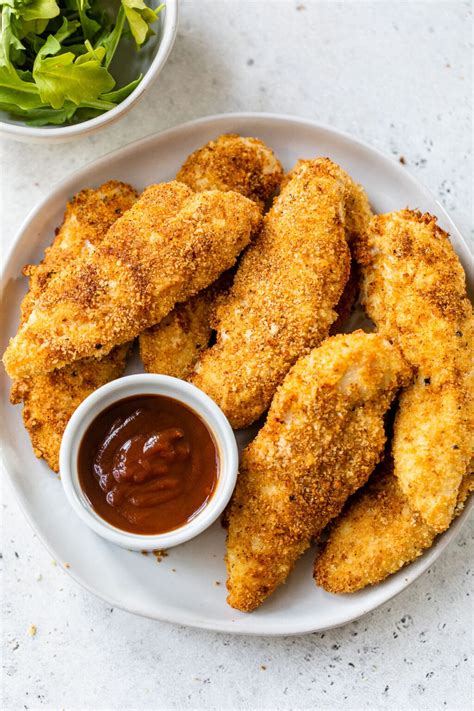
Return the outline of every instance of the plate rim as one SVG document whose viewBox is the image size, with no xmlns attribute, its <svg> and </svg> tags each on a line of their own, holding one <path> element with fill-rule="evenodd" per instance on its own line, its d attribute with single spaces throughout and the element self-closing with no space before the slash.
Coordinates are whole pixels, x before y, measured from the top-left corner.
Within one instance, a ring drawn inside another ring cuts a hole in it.
<svg viewBox="0 0 474 711">
<path fill-rule="evenodd" d="M 440 535 L 435 544 L 423 554 L 417 561 L 424 561 L 415 572 L 409 573 L 412 563 L 396 572 L 406 571 L 407 578 L 400 587 L 395 589 L 377 603 L 346 619 L 340 620 L 328 625 L 313 627 L 308 627 L 305 623 L 300 626 L 294 625 L 289 628 L 262 632 L 258 629 L 244 628 L 230 629 L 235 620 L 226 621 L 220 623 L 194 617 L 185 621 L 177 616 L 169 615 L 151 614 L 138 606 L 134 609 L 109 596 L 104 595 L 100 590 L 89 584 L 83 576 L 77 574 L 73 568 L 61 566 L 63 572 L 73 579 L 78 585 L 108 605 L 134 615 L 158 622 L 183 626 L 226 634 L 256 637 L 283 637 L 298 636 L 323 632 L 338 628 L 361 619 L 396 597 L 407 589 L 419 578 L 438 560 L 449 545 L 453 543 L 460 533 L 467 521 L 474 504 L 474 497 L 470 496 L 461 515 L 457 518 L 447 531 Z M 7 474 L 6 478 L 21 511 L 32 530 L 53 560 L 55 560 L 55 554 L 41 532 L 36 526 L 33 518 L 27 509 L 12 477 Z M 0 468 L 3 474 L 7 473 L 2 453 L 0 460 Z M 248 613 L 248 619 L 255 619 Z M 450 536 L 445 535 L 449 530 Z"/>
<path fill-rule="evenodd" d="M 59 190 L 67 190 L 68 186 L 81 179 L 82 175 L 90 175 L 94 169 L 100 169 L 110 160 L 119 156 L 123 158 L 129 153 L 170 135 L 198 127 L 204 124 L 211 124 L 223 121 L 261 120 L 276 124 L 291 123 L 325 132 L 359 147 L 392 165 L 405 181 L 409 179 L 415 188 L 436 204 L 443 218 L 466 254 L 470 254 L 469 246 L 447 211 L 430 190 L 390 155 L 349 133 L 314 120 L 289 114 L 262 112 L 234 112 L 203 116 L 151 134 L 117 148 L 71 172 L 55 183 L 44 197 L 33 207 L 22 221 L 4 256 L 1 271 L 1 294 L 6 287 L 5 279 L 11 261 L 23 234 Z M 400 581 L 392 576 L 377 585 L 388 584 L 388 594 L 355 614 L 343 615 L 332 624 L 312 626 L 306 620 L 299 624 L 291 624 L 291 616 L 287 617 L 291 625 L 282 629 L 281 621 L 278 629 L 261 631 L 258 624 L 231 629 L 235 620 L 210 621 L 187 613 L 185 621 L 179 615 L 159 613 L 151 614 L 138 605 L 134 608 L 104 594 L 71 568 L 64 568 L 65 572 L 83 588 L 108 604 L 130 613 L 150 619 L 223 633 L 256 636 L 289 636 L 314 633 L 336 628 L 358 619 L 375 610 L 405 590 L 413 583 L 441 556 L 443 552 L 456 538 L 465 524 L 474 505 L 474 497 L 471 496 L 458 518 L 417 561 L 415 569 L 411 563 L 397 573 L 405 572 Z M 54 560 L 55 554 L 29 511 L 19 484 L 9 470 L 2 447 L 0 451 L 0 467 L 23 514 L 36 535 Z M 252 616 L 248 616 L 248 621 L 257 619 Z"/>
</svg>

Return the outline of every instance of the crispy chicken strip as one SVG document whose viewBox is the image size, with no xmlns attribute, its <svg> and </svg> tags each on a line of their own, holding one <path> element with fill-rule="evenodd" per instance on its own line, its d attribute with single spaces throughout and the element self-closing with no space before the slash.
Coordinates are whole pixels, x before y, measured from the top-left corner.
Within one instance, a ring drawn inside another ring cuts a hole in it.
<svg viewBox="0 0 474 711">
<path fill-rule="evenodd" d="M 193 382 L 211 396 L 223 410 L 234 428 L 245 427 L 257 419 L 268 407 L 276 389 L 298 357 L 320 343 L 327 335 L 337 315 L 335 310 L 349 275 L 350 255 L 346 237 L 346 194 L 351 180 L 340 168 L 326 158 L 312 161 L 303 161 L 288 181 L 264 219 L 264 227 L 256 242 L 247 250 L 241 261 L 230 294 L 221 301 L 216 310 L 217 341 L 213 347 L 204 352 L 197 364 Z"/>
<path fill-rule="evenodd" d="M 333 163 L 328 159 L 318 159 L 325 160 L 332 168 L 332 174 L 341 180 L 344 191 L 345 219 L 345 225 L 346 237 L 349 244 L 352 245 L 353 241 L 366 231 L 369 223 L 373 216 L 367 195 L 362 186 L 352 180 L 350 176 L 337 165 Z M 299 159 L 292 170 L 286 175 L 282 185 L 283 187 L 297 174 L 306 166 L 310 167 L 314 160 L 303 159 Z"/>
<path fill-rule="evenodd" d="M 351 334 L 334 336 L 298 360 L 275 395 L 264 426 L 244 452 L 238 480 L 228 517 L 227 556 L 229 605 L 244 611 L 254 610 L 285 580 L 297 559 L 309 546 L 312 538 L 317 537 L 331 519 L 337 516 L 348 497 L 364 484 L 382 455 L 385 443 L 384 416 L 398 388 L 407 382 L 410 372 L 397 348 L 378 335 L 357 331 Z"/>
<path fill-rule="evenodd" d="M 412 385 L 405 389 L 400 398 L 399 409 L 395 420 L 392 450 L 395 462 L 395 474 L 399 479 L 401 488 L 413 508 L 420 513 L 425 521 L 439 533 L 445 530 L 450 524 L 457 498 L 460 483 L 468 468 L 469 462 L 473 454 L 473 436 L 474 428 L 472 383 L 460 373 L 453 372 L 452 377 L 445 379 L 445 372 L 440 375 L 441 380 L 437 380 L 436 373 L 437 364 L 433 364 L 430 378 L 420 374 Z"/>
<path fill-rule="evenodd" d="M 23 419 L 37 457 L 43 457 L 54 471 L 58 471 L 60 442 L 66 425 L 75 409 L 89 394 L 100 386 L 121 375 L 125 368 L 128 345 L 116 348 L 101 359 L 83 360 L 47 374 L 15 381 L 12 386 L 11 399 L 13 404 L 24 402 Z M 131 186 L 117 181 L 109 181 L 96 189 L 86 189 L 77 194 L 67 205 L 63 222 L 51 246 L 46 249 L 43 261 L 38 265 L 27 265 L 24 269 L 24 274 L 29 276 L 29 290 L 21 304 L 21 323 L 27 321 L 35 304 L 53 275 L 67 267 L 69 263 L 100 242 L 116 219 L 132 206 L 138 196 Z"/>
<path fill-rule="evenodd" d="M 123 375 L 131 343 L 115 347 L 108 355 L 99 359 L 93 358 L 83 359 L 62 368 L 31 378 L 15 381 L 11 393 L 11 401 L 14 405 L 23 401 L 23 420 L 30 437 L 35 455 L 39 458 L 44 458 L 53 471 L 59 472 L 59 452 L 62 437 L 67 424 L 73 413 L 85 398 L 99 387 Z"/>
<path fill-rule="evenodd" d="M 215 300 L 229 285 L 231 281 L 231 271 L 227 271 L 215 282 L 195 296 L 183 303 L 177 304 L 171 312 L 158 324 L 144 331 L 139 338 L 140 357 L 147 372 L 164 374 L 183 379 L 188 378 L 191 374 L 194 366 L 202 350 L 208 347 L 212 334 L 211 319 Z"/>
<path fill-rule="evenodd" d="M 318 585 L 333 593 L 349 593 L 380 582 L 388 576 L 414 560 L 431 546 L 437 534 L 410 505 L 400 486 L 399 480 L 393 473 L 393 464 L 390 460 L 384 462 L 365 487 L 355 494 L 341 514 L 330 527 L 329 538 L 315 561 L 315 579 Z M 458 494 L 455 515 L 460 513 L 469 494 L 474 488 L 474 475 L 464 475 Z"/>
<path fill-rule="evenodd" d="M 24 275 L 29 277 L 29 289 L 21 304 L 21 324 L 25 323 L 30 315 L 36 301 L 45 289 L 50 279 L 69 264 L 100 243 L 113 223 L 134 204 L 139 194 L 129 185 L 112 179 L 96 189 L 85 189 L 80 192 L 67 204 L 62 225 L 57 231 L 55 238 L 50 246 L 46 248 L 44 258 L 39 265 L 26 265 L 23 270 Z"/>
<path fill-rule="evenodd" d="M 464 271 L 450 243 L 448 235 L 436 225 L 436 218 L 427 214 L 406 210 L 375 217 L 369 229 L 356 243 L 356 254 L 362 270 L 362 301 L 368 314 L 382 334 L 397 341 L 405 357 L 417 372 L 417 380 L 403 393 L 395 425 L 393 446 L 394 472 L 413 510 L 418 511 L 426 523 L 438 532 L 445 530 L 451 521 L 460 484 L 472 455 L 472 438 L 469 433 L 472 426 L 472 383 L 471 374 L 473 318 L 471 305 L 467 297 Z"/>
<path fill-rule="evenodd" d="M 207 144 L 190 155 L 178 173 L 177 179 L 197 192 L 215 189 L 225 191 L 233 190 L 253 200 L 262 206 L 271 198 L 278 188 L 283 176 L 283 170 L 273 151 L 260 140 L 227 133 Z M 223 284 L 212 285 L 188 301 L 177 305 L 163 321 L 142 333 L 139 340 L 141 357 L 145 368 L 148 372 L 162 373 L 185 379 L 189 376 L 202 350 L 208 346 L 212 335 L 211 321 L 215 296 L 230 282 L 228 278 Z"/>
<path fill-rule="evenodd" d="M 139 341 L 139 351 L 145 370 L 150 373 L 158 373 L 184 379 L 189 376 L 202 350 L 208 346 L 212 332 L 210 322 L 213 299 L 215 292 L 212 285 L 184 303 L 177 304 L 169 314 L 159 323 L 140 334 Z"/>
<path fill-rule="evenodd" d="M 261 220 L 260 212 L 255 203 L 234 192 L 208 191 L 197 195 L 182 183 L 172 182 L 148 187 L 136 203 L 114 223 L 101 243 L 87 254 L 70 264 L 67 273 L 55 274 L 35 304 L 28 319 L 11 342 L 3 358 L 7 371 L 13 377 L 27 376 L 61 367 L 79 359 L 108 353 L 114 346 L 130 340 L 165 317 L 177 302 L 183 301 L 211 283 L 225 270 L 231 267 L 239 254 L 259 228 Z"/>
<path fill-rule="evenodd" d="M 259 139 L 232 134 L 224 134 L 197 150 L 188 157 L 177 175 L 177 180 L 184 183 L 197 192 L 207 190 L 236 191 L 263 206 L 276 192 L 283 178 L 282 166 L 271 149 Z"/>
</svg>

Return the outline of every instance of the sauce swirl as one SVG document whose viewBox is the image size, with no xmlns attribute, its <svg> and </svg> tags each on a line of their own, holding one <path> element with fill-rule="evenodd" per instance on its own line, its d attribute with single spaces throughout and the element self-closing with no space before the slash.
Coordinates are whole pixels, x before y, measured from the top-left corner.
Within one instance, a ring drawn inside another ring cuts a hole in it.
<svg viewBox="0 0 474 711">
<path fill-rule="evenodd" d="M 79 446 L 78 459 L 79 482 L 84 493 L 93 508 L 103 519 L 120 529 L 134 533 L 151 535 L 174 530 L 189 521 L 207 504 L 216 486 L 219 470 L 217 447 L 208 428 L 196 413 L 177 400 L 159 395 L 141 395 L 122 399 L 102 411 L 88 427 Z"/>
</svg>

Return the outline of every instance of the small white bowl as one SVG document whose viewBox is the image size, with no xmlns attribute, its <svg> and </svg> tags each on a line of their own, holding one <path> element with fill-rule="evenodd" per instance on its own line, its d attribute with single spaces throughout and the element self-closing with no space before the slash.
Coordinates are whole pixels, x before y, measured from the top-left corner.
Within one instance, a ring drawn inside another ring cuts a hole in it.
<svg viewBox="0 0 474 711">
<path fill-rule="evenodd" d="M 203 532 L 218 518 L 229 501 L 235 486 L 238 469 L 238 449 L 233 431 L 226 417 L 213 400 L 195 386 L 170 376 L 151 374 L 136 374 L 117 379 L 99 388 L 85 399 L 73 414 L 63 435 L 60 451 L 60 473 L 62 483 L 67 499 L 78 516 L 94 531 L 105 539 L 122 547 L 134 550 L 166 549 L 188 541 Z M 122 530 L 110 524 L 98 515 L 85 496 L 80 485 L 77 464 L 79 447 L 86 430 L 98 414 L 121 399 L 144 394 L 163 395 L 181 402 L 191 409 L 205 422 L 216 442 L 219 460 L 219 472 L 215 491 L 206 506 L 191 520 L 175 530 L 155 535 L 141 535 Z"/>
<path fill-rule="evenodd" d="M 115 121 L 131 109 L 159 75 L 167 60 L 176 38 L 178 23 L 178 0 L 166 0 L 165 6 L 153 28 L 155 33 L 141 50 L 136 51 L 133 40 L 122 40 L 111 65 L 112 74 L 117 80 L 117 86 L 124 86 L 142 73 L 142 80 L 130 95 L 114 108 L 94 118 L 73 125 L 36 127 L 27 125 L 23 121 L 10 118 L 6 112 L 0 110 L 0 136 L 31 143 L 51 143 L 74 139 L 95 132 L 105 125 Z"/>
</svg>

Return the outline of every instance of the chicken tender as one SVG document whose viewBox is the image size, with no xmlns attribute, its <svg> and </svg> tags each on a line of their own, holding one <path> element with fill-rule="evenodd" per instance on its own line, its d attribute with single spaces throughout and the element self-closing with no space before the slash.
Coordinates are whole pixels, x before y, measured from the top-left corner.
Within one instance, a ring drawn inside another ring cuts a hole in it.
<svg viewBox="0 0 474 711">
<path fill-rule="evenodd" d="M 332 593 L 350 593 L 380 582 L 388 576 L 414 560 L 431 546 L 437 535 L 436 531 L 424 522 L 420 514 L 413 510 L 401 488 L 398 478 L 393 474 L 393 464 L 390 460 L 384 462 L 365 487 L 352 498 L 344 510 L 331 526 L 328 540 L 315 561 L 315 579 L 317 584 Z M 469 494 L 474 488 L 474 476 L 470 474 L 464 477 L 458 494 L 455 515 L 460 513 Z"/>
<path fill-rule="evenodd" d="M 85 398 L 99 387 L 122 375 L 125 369 L 130 343 L 116 347 L 101 359 L 91 358 L 78 361 L 62 368 L 32 378 L 15 381 L 11 393 L 11 401 L 14 405 L 23 401 L 23 420 L 30 437 L 35 455 L 39 458 L 44 458 L 53 471 L 59 472 L 59 452 L 62 437 L 67 424 L 73 413 Z"/>
<path fill-rule="evenodd" d="M 433 216 L 408 210 L 375 217 L 369 229 L 356 243 L 356 255 L 362 269 L 362 301 L 369 316 L 383 335 L 397 341 L 404 355 L 417 372 L 416 381 L 403 393 L 395 425 L 393 446 L 394 472 L 413 510 L 419 512 L 425 522 L 438 532 L 445 530 L 451 521 L 460 484 L 472 455 L 473 442 L 469 433 L 472 428 L 472 338 L 473 326 L 472 307 L 467 297 L 464 272 L 445 232 L 438 227 Z"/>
<path fill-rule="evenodd" d="M 235 134 L 224 134 L 197 150 L 188 157 L 177 175 L 177 180 L 187 185 L 196 192 L 207 190 L 236 191 L 263 206 L 276 192 L 283 178 L 283 168 L 273 152 L 265 143 L 255 138 L 245 137 Z"/>
<path fill-rule="evenodd" d="M 209 346 L 213 332 L 212 324 L 217 302 L 225 296 L 232 280 L 231 269 L 209 287 L 187 301 L 177 305 L 160 323 L 144 331 L 139 337 L 140 357 L 147 372 L 165 374 L 182 379 L 189 379 L 202 352 Z M 331 326 L 330 335 L 334 335 L 343 329 L 352 313 L 357 299 L 358 289 L 358 280 L 352 262 L 350 275 L 340 299 L 336 307 L 337 319 Z"/>
<path fill-rule="evenodd" d="M 398 388 L 408 381 L 410 371 L 396 346 L 378 335 L 357 331 L 351 334 L 334 336 L 296 362 L 275 395 L 264 426 L 243 454 L 239 477 L 228 515 L 227 556 L 229 605 L 243 611 L 251 611 L 257 607 L 285 580 L 297 559 L 320 533 L 331 519 L 338 515 L 348 497 L 364 484 L 382 455 L 385 443 L 384 416 Z"/>
<path fill-rule="evenodd" d="M 148 187 L 136 203 L 114 223 L 98 246 L 70 264 L 66 273 L 61 272 L 52 276 L 27 319 L 10 343 L 4 356 L 5 366 L 11 377 L 28 376 L 58 368 L 85 357 L 98 357 L 109 352 L 114 346 L 128 341 L 166 316 L 177 302 L 183 301 L 211 283 L 225 270 L 232 266 L 241 250 L 247 245 L 260 226 L 261 216 L 256 204 L 237 193 L 213 191 L 196 194 L 183 184 L 172 182 Z"/>
<path fill-rule="evenodd" d="M 83 189 L 67 204 L 63 222 L 50 246 L 46 248 L 44 258 L 39 265 L 28 265 L 24 267 L 23 274 L 29 277 L 29 289 L 21 304 L 21 324 L 28 319 L 36 301 L 45 289 L 50 279 L 68 264 L 99 244 L 113 223 L 134 204 L 139 194 L 129 185 L 112 179 L 96 189 Z"/>
<path fill-rule="evenodd" d="M 331 167 L 331 171 L 334 177 L 339 178 L 343 184 L 344 194 L 345 216 L 345 225 L 346 237 L 349 245 L 363 233 L 367 230 L 369 223 L 373 216 L 373 213 L 366 193 L 362 186 L 352 180 L 349 175 L 336 164 L 332 163 L 329 159 L 325 159 Z M 286 185 L 291 179 L 307 166 L 311 166 L 314 160 L 303 159 L 299 159 L 292 170 L 285 177 L 282 187 Z"/>
<path fill-rule="evenodd" d="M 224 411 L 234 428 L 244 427 L 257 420 L 268 407 L 275 391 L 296 359 L 321 342 L 328 334 L 330 326 L 337 318 L 336 308 L 349 275 L 350 257 L 345 227 L 346 221 L 345 195 L 351 179 L 327 158 L 311 161 L 304 161 L 288 181 L 264 219 L 264 227 L 256 242 L 246 251 L 240 263 L 229 295 L 221 301 L 216 310 L 215 326 L 217 333 L 216 345 L 204 352 L 197 364 L 192 381 L 212 397 Z"/>
<path fill-rule="evenodd" d="M 176 305 L 172 311 L 157 325 L 144 331 L 139 337 L 140 354 L 142 361 L 147 372 L 164 374 L 183 379 L 189 377 L 202 350 L 208 346 L 212 335 L 211 320 L 216 297 L 230 284 L 232 275 L 228 270 L 218 280 L 198 294 L 187 301 Z"/>
<path fill-rule="evenodd" d="M 128 346 L 122 346 L 101 359 L 83 360 L 47 374 L 15 381 L 12 386 L 11 401 L 14 405 L 24 401 L 23 419 L 37 457 L 43 457 L 54 471 L 58 471 L 60 442 L 66 425 L 75 409 L 92 391 L 122 374 L 125 368 Z M 77 194 L 67 205 L 63 222 L 51 246 L 46 249 L 43 261 L 38 265 L 26 265 L 23 273 L 29 277 L 29 290 L 21 304 L 21 323 L 27 321 L 38 299 L 53 275 L 67 268 L 69 263 L 100 243 L 109 228 L 119 216 L 132 206 L 138 196 L 131 186 L 117 181 L 110 181 L 95 189 L 86 189 Z"/>
<path fill-rule="evenodd" d="M 393 452 L 395 463 L 395 474 L 399 479 L 401 487 L 411 504 L 438 533 L 446 529 L 451 521 L 461 480 L 466 472 L 473 453 L 473 435 L 474 429 L 472 385 L 459 374 L 453 374 L 453 380 L 439 383 L 431 369 L 432 379 L 419 375 L 414 383 L 402 392 L 394 427 Z"/>
<path fill-rule="evenodd" d="M 283 176 L 282 167 L 271 149 L 258 139 L 245 137 L 234 134 L 223 135 L 194 152 L 185 162 L 176 178 L 196 191 L 216 189 L 226 191 L 233 190 L 253 200 L 262 206 L 271 198 L 278 188 Z M 145 369 L 149 372 L 162 373 L 185 379 L 189 377 L 201 351 L 209 345 L 213 330 L 211 326 L 214 299 L 225 285 L 218 282 L 183 304 L 178 304 L 163 321 L 140 335 L 140 353 Z"/>
<path fill-rule="evenodd" d="M 159 373 L 183 379 L 187 378 L 192 370 L 202 350 L 208 346 L 212 332 L 210 321 L 213 298 L 213 292 L 210 287 L 183 303 L 177 304 L 169 314 L 159 323 L 143 332 L 139 338 L 139 344 L 140 356 L 146 371 L 150 373 Z"/>
</svg>

